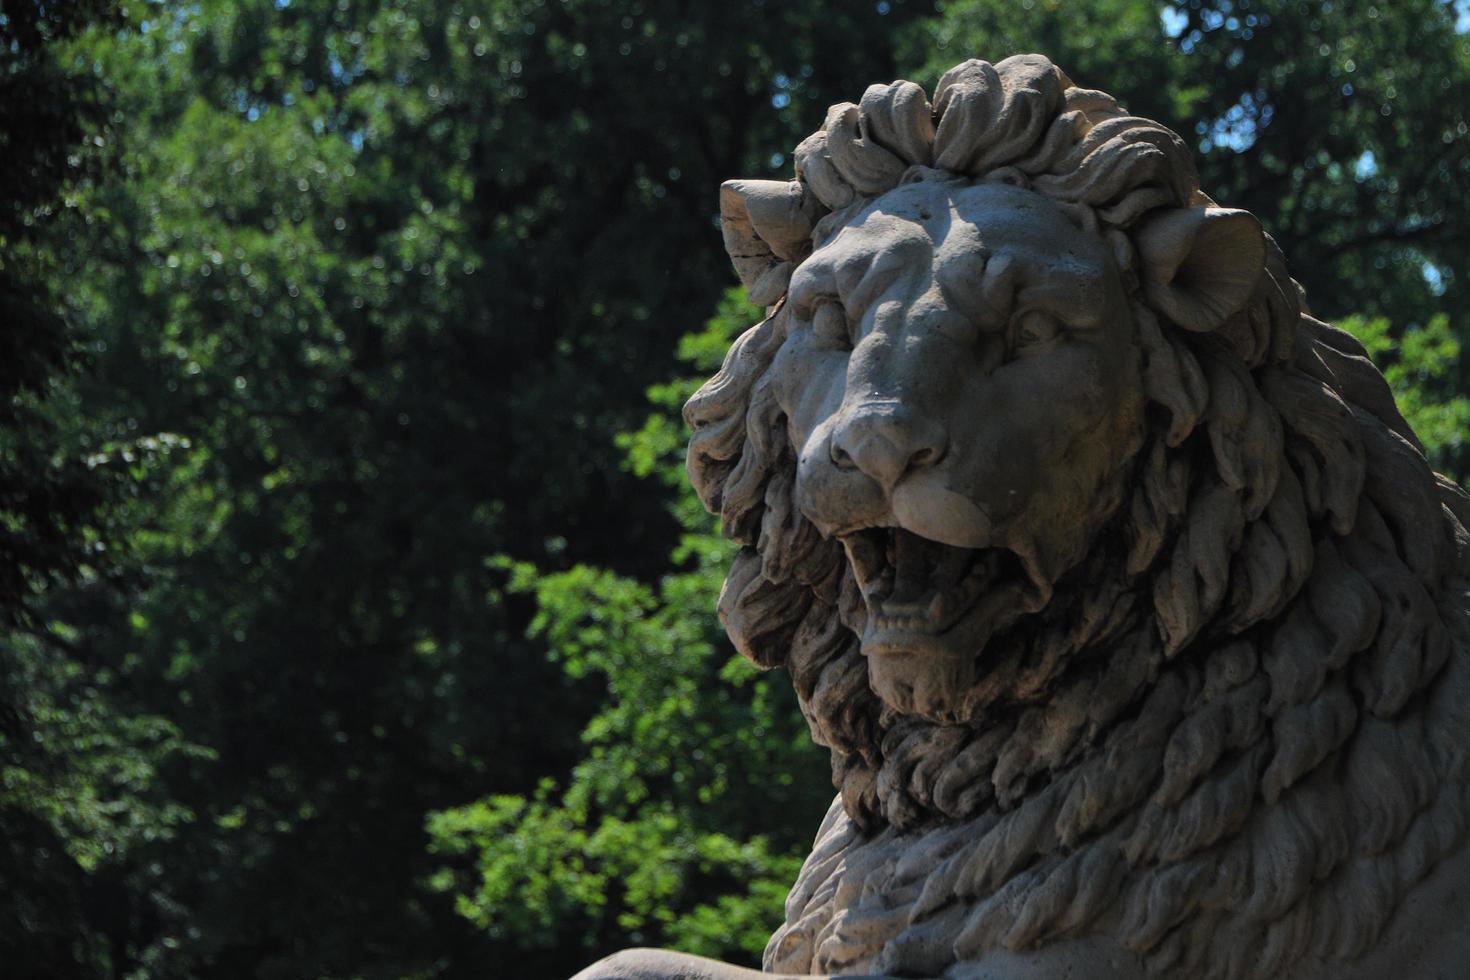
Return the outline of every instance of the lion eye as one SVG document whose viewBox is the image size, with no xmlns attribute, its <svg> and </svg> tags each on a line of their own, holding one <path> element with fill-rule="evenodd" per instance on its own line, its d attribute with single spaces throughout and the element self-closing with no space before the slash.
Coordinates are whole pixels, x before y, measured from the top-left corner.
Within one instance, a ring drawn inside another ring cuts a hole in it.
<svg viewBox="0 0 1470 980">
<path fill-rule="evenodd" d="M 1013 328 L 1013 348 L 1017 353 L 1046 345 L 1057 337 L 1060 331 L 1060 326 L 1055 318 L 1049 314 L 1038 310 L 1024 312 L 1015 322 Z"/>
<path fill-rule="evenodd" d="M 812 315 L 812 328 L 815 335 L 824 345 L 844 350 L 851 349 L 852 345 L 848 321 L 845 311 L 840 303 L 835 300 L 828 299 L 819 302 Z"/>
</svg>

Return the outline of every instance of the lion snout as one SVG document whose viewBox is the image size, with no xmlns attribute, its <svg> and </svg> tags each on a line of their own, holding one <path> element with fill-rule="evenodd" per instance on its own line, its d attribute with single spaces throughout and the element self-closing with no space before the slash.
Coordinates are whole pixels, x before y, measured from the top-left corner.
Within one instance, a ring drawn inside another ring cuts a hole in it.
<svg viewBox="0 0 1470 980">
<path fill-rule="evenodd" d="M 943 426 L 897 401 L 869 402 L 854 411 L 846 412 L 833 429 L 829 447 L 829 458 L 838 469 L 860 471 L 889 493 L 906 476 L 913 472 L 940 464 L 948 450 L 948 435 Z"/>
</svg>

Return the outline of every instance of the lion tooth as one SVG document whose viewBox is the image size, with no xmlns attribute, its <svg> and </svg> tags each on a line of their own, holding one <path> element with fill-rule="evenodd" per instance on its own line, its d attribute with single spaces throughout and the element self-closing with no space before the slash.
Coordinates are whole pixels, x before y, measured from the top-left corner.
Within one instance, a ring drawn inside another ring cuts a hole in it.
<svg viewBox="0 0 1470 980">
<path fill-rule="evenodd" d="M 939 558 L 931 578 L 936 587 L 942 588 L 955 582 L 965 574 L 969 563 L 974 554 L 974 550 L 941 546 Z"/>
<path fill-rule="evenodd" d="M 915 534 L 899 530 L 894 533 L 895 540 L 893 564 L 895 569 L 895 599 L 907 602 L 915 600 L 921 596 L 927 583 L 926 564 L 926 542 Z"/>
<path fill-rule="evenodd" d="M 870 595 L 875 598 L 886 597 L 893 591 L 894 581 L 894 573 L 892 567 L 884 569 L 874 582 L 872 591 Z"/>
<path fill-rule="evenodd" d="M 866 532 L 857 532 L 843 537 L 842 542 L 860 589 L 866 594 L 876 573 L 883 565 L 877 544 L 872 535 Z"/>
</svg>

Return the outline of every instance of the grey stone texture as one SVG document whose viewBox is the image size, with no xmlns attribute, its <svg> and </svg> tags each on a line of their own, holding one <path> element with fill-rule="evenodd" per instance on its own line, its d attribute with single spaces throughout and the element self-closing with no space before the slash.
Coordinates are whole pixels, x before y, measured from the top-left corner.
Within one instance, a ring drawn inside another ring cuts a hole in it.
<svg viewBox="0 0 1470 980">
<path fill-rule="evenodd" d="M 1175 133 L 1070 80 L 1044 56 L 1022 55 L 997 63 L 968 61 L 947 72 L 931 99 L 913 82 L 874 85 L 797 148 L 795 181 L 728 181 L 720 195 L 726 246 L 751 298 L 769 309 L 688 405 L 690 480 L 741 548 L 718 607 L 734 644 L 759 666 L 788 668 L 816 741 L 830 749 L 838 793 L 764 955 L 768 975 L 1063 979 L 1470 977 L 1470 887 L 1465 844 L 1470 751 L 1469 496 L 1430 469 L 1381 376 L 1354 338 L 1311 316 L 1278 248 L 1249 213 L 1219 207 L 1200 190 L 1188 149 Z M 588 968 L 578 978 L 744 978 L 752 972 L 672 953 L 635 949 Z"/>
</svg>

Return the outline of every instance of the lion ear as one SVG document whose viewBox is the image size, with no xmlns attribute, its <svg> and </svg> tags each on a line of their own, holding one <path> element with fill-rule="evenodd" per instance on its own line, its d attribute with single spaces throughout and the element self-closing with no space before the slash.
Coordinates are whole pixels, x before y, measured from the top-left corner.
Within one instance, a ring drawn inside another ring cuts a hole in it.
<svg viewBox="0 0 1470 980">
<path fill-rule="evenodd" d="M 810 233 L 824 209 L 799 181 L 729 180 L 722 185 L 720 195 L 721 223 L 725 247 L 752 302 L 766 307 L 777 301 L 785 291 L 792 270 L 811 250 Z"/>
<path fill-rule="evenodd" d="M 1248 303 L 1265 269 L 1265 238 L 1258 220 L 1247 211 L 1211 207 L 1169 209 L 1146 218 L 1132 236 L 1141 260 L 1141 277 L 1147 300 L 1176 325 L 1195 331 L 1215 330 Z"/>
</svg>

